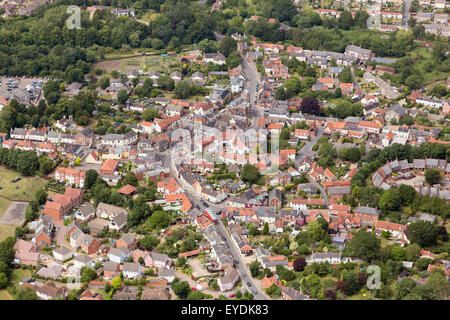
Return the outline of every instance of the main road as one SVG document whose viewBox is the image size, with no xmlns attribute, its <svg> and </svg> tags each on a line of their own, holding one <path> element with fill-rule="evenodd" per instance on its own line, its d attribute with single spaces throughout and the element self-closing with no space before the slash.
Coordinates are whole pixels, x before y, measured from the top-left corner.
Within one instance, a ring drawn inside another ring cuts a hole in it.
<svg viewBox="0 0 450 320">
<path fill-rule="evenodd" d="M 247 288 L 247 290 L 253 294 L 255 300 L 268 300 L 267 296 L 258 289 L 252 278 L 238 249 L 232 240 L 221 220 L 219 218 L 216 225 L 219 233 L 223 238 L 233 258 L 236 270 L 239 272 L 243 287 Z M 184 187 L 185 192 L 195 208 L 199 209 L 200 212 L 204 212 L 208 208 L 212 208 L 216 213 L 220 213 L 221 211 L 226 209 L 226 205 L 224 203 L 220 204 L 215 204 L 205 200 L 200 199 L 197 195 L 190 192 L 183 184 L 174 171 L 171 163 L 171 156 L 169 152 L 168 154 L 164 154 L 164 165 L 169 167 L 172 177 L 176 180 L 179 185 Z"/>
<path fill-rule="evenodd" d="M 246 80 L 245 85 L 245 89 L 249 91 L 249 95 L 251 107 L 252 123 L 251 127 L 256 129 L 257 123 L 257 118 L 264 118 L 264 109 L 255 105 L 255 98 L 257 98 L 257 83 L 260 83 L 260 78 L 254 63 L 248 61 L 245 56 L 241 54 L 242 64 L 242 71 L 244 75 Z"/>
</svg>

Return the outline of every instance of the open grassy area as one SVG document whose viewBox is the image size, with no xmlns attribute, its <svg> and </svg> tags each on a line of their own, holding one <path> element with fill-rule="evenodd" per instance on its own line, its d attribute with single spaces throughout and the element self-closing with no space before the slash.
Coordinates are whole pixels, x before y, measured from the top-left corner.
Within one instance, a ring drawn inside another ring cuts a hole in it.
<svg viewBox="0 0 450 320">
<path fill-rule="evenodd" d="M 9 236 L 14 235 L 15 226 L 0 224 L 0 241 L 2 241 Z M 0 197 L 0 219 L 9 206 L 11 202 L 5 199 Z"/>
<path fill-rule="evenodd" d="M 142 15 L 142 17 L 138 20 L 144 21 L 148 23 L 156 19 L 160 14 L 160 13 L 155 12 L 152 10 L 151 10 Z"/>
<path fill-rule="evenodd" d="M 0 224 L 0 241 L 2 241 L 6 239 L 6 238 L 10 236 L 14 236 L 14 232 L 16 227 L 17 226 L 9 225 Z"/>
<path fill-rule="evenodd" d="M 447 79 L 448 75 L 447 73 L 439 71 L 436 67 L 430 72 L 426 71 L 426 64 L 432 59 L 431 52 L 426 48 L 420 47 L 416 48 L 410 53 L 413 59 L 417 58 L 417 62 L 416 67 L 420 70 L 424 77 L 425 84 L 433 83 L 441 81 Z"/>
<path fill-rule="evenodd" d="M 28 201 L 33 199 L 36 191 L 44 187 L 46 183 L 45 180 L 38 177 L 25 177 L 20 174 L 16 171 L 10 170 L 0 165 L 0 187 L 2 188 L 0 191 L 0 195 L 13 200 L 23 200 Z M 14 184 L 10 181 L 19 176 L 22 179 Z M 16 185 L 18 187 L 16 190 Z"/>
<path fill-rule="evenodd" d="M 27 277 L 31 277 L 32 273 L 31 270 L 25 269 L 14 269 L 12 275 L 12 281 L 18 283 L 23 279 Z"/>
<path fill-rule="evenodd" d="M 0 300 L 14 300 L 12 296 L 8 293 L 6 289 L 2 290 L 0 290 Z"/>
</svg>

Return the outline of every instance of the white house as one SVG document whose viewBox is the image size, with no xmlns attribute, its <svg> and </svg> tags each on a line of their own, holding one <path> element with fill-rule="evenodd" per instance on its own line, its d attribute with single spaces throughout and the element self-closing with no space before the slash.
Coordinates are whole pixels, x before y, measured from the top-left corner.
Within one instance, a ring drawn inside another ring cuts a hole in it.
<svg viewBox="0 0 450 320">
<path fill-rule="evenodd" d="M 127 278 L 135 279 L 141 276 L 142 274 L 142 268 L 140 264 L 138 263 L 124 262 L 123 267 L 123 276 Z"/>
<path fill-rule="evenodd" d="M 67 247 L 62 246 L 58 248 L 57 248 L 52 252 L 55 259 L 59 261 L 65 261 L 73 257 L 73 251 L 67 248 Z"/>
<path fill-rule="evenodd" d="M 339 252 L 313 252 L 310 257 L 306 259 L 307 263 L 309 264 L 315 262 L 320 263 L 324 262 L 328 262 L 331 264 L 339 264 L 341 261 L 341 253 Z"/>
<path fill-rule="evenodd" d="M 129 250 L 125 247 L 122 247 L 118 248 L 111 248 L 108 253 L 108 256 L 109 260 L 120 264 L 121 263 L 123 263 L 130 255 L 130 254 Z"/>
<path fill-rule="evenodd" d="M 84 267 L 89 267 L 93 261 L 93 258 L 92 258 L 87 255 L 82 254 L 78 254 L 74 259 L 74 264 L 75 268 L 80 269 L 81 269 Z"/>
</svg>

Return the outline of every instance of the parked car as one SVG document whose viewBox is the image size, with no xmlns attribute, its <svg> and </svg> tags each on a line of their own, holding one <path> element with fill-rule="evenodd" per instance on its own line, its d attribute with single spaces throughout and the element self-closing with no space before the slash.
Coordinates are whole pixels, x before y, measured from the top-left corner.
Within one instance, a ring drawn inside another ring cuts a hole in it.
<svg viewBox="0 0 450 320">
<path fill-rule="evenodd" d="M 234 295 L 236 294 L 232 293 L 228 295 L 229 298 L 233 298 L 236 296 Z"/>
</svg>

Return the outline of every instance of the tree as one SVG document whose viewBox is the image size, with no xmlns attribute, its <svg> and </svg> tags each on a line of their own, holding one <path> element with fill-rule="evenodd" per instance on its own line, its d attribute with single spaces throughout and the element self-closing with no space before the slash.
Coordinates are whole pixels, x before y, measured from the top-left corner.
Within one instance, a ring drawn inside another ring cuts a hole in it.
<svg viewBox="0 0 450 320">
<path fill-rule="evenodd" d="M 47 192 L 43 189 L 39 189 L 35 194 L 35 199 L 38 203 L 40 205 L 44 204 L 46 202 L 47 198 Z"/>
<path fill-rule="evenodd" d="M 100 79 L 99 84 L 102 90 L 106 90 L 105 89 L 110 86 L 110 78 L 107 76 L 105 76 Z"/>
<path fill-rule="evenodd" d="M 111 286 L 116 290 L 120 289 L 120 288 L 122 285 L 122 280 L 120 276 L 116 276 L 111 282 Z"/>
<path fill-rule="evenodd" d="M 294 271 L 299 272 L 303 271 L 304 269 L 307 265 L 306 259 L 302 257 L 298 257 L 300 258 L 296 258 L 293 263 L 293 267 Z"/>
<path fill-rule="evenodd" d="M 395 289 L 394 298 L 398 300 L 402 299 L 412 292 L 413 290 L 417 285 L 417 284 L 413 279 L 409 278 L 403 278 L 401 281 L 397 282 Z"/>
<path fill-rule="evenodd" d="M 138 244 L 142 247 L 148 250 L 152 250 L 153 248 L 159 244 L 159 240 L 155 237 L 151 235 L 147 235 L 143 238 L 139 239 Z"/>
<path fill-rule="evenodd" d="M 441 179 L 441 171 L 437 169 L 429 169 L 425 171 L 425 181 L 430 185 L 434 185 L 439 183 Z"/>
<path fill-rule="evenodd" d="M 0 289 L 6 288 L 9 284 L 9 280 L 5 273 L 1 272 L 0 275 Z"/>
<path fill-rule="evenodd" d="M 45 174 L 47 174 L 51 172 L 53 168 L 53 161 L 46 155 L 41 155 L 38 159 L 39 167 L 39 171 Z"/>
<path fill-rule="evenodd" d="M 262 234 L 265 235 L 269 233 L 269 227 L 268 222 L 265 222 L 263 227 Z"/>
<path fill-rule="evenodd" d="M 218 45 L 216 41 L 207 39 L 206 38 L 204 39 L 198 43 L 198 47 L 202 52 L 207 53 L 212 53 L 217 52 L 218 48 Z"/>
<path fill-rule="evenodd" d="M 258 261 L 254 260 L 250 265 L 249 267 L 250 273 L 253 278 L 257 277 L 260 271 L 260 265 Z"/>
<path fill-rule="evenodd" d="M 325 235 L 325 231 L 322 227 L 322 226 L 317 220 L 313 220 L 308 223 L 306 231 L 309 238 L 312 239 L 317 242 L 323 239 L 324 235 Z"/>
<path fill-rule="evenodd" d="M 95 279 L 97 275 L 96 271 L 91 268 L 87 267 L 83 267 L 81 270 L 81 281 L 84 282 L 90 282 L 90 281 Z"/>
<path fill-rule="evenodd" d="M 49 80 L 44 84 L 43 88 L 44 92 L 44 96 L 49 104 L 56 104 L 60 98 L 61 94 L 61 89 L 60 91 L 59 83 L 53 80 Z"/>
<path fill-rule="evenodd" d="M 428 265 L 433 263 L 433 259 L 427 258 L 421 258 L 414 262 L 414 265 L 417 269 L 422 270 L 426 270 L 428 266 Z"/>
<path fill-rule="evenodd" d="M 431 273 L 426 284 L 427 285 L 429 285 L 432 289 L 435 297 L 433 298 L 441 300 L 446 300 L 448 296 L 449 290 L 450 292 L 450 287 L 449 283 L 445 274 L 442 270 L 436 269 L 434 269 Z"/>
<path fill-rule="evenodd" d="M 247 182 L 248 182 L 251 184 L 255 183 L 259 180 L 260 176 L 260 174 L 259 169 L 255 166 L 248 163 L 244 165 L 241 172 L 241 177 L 242 181 Z"/>
<path fill-rule="evenodd" d="M 128 98 L 128 94 L 126 90 L 125 89 L 121 89 L 121 91 L 120 89 L 117 95 L 117 99 L 120 104 L 124 104 L 127 100 Z"/>
<path fill-rule="evenodd" d="M 90 169 L 86 171 L 85 174 L 84 188 L 88 190 L 94 185 L 98 177 L 98 174 L 96 170 Z"/>
<path fill-rule="evenodd" d="M 130 171 L 128 171 L 125 177 L 124 183 L 127 185 L 128 184 L 133 186 L 136 187 L 138 186 L 138 180 L 134 172 Z"/>
<path fill-rule="evenodd" d="M 324 296 L 325 298 L 331 300 L 336 300 L 336 293 L 331 289 L 327 289 L 326 291 L 325 289 Z"/>
<path fill-rule="evenodd" d="M 416 243 L 423 247 L 436 243 L 438 236 L 437 230 L 435 225 L 428 221 L 417 221 L 409 224 L 406 231 L 411 242 Z"/>
<path fill-rule="evenodd" d="M 16 165 L 17 171 L 25 176 L 33 176 L 35 173 L 38 167 L 38 160 L 37 155 L 35 151 L 24 151 L 19 153 Z"/>
<path fill-rule="evenodd" d="M 143 118 L 147 121 L 153 121 L 154 119 L 159 117 L 159 112 L 156 110 L 151 108 L 147 108 L 143 113 Z"/>
<path fill-rule="evenodd" d="M 192 93 L 192 89 L 189 83 L 185 81 L 181 81 L 176 84 L 174 92 L 177 98 L 181 99 L 185 99 L 189 97 Z"/>
<path fill-rule="evenodd" d="M 353 148 L 343 148 L 340 150 L 339 151 L 339 156 L 342 160 L 347 161 L 358 162 L 361 158 L 361 153 L 359 149 L 355 147 Z"/>
<path fill-rule="evenodd" d="M 237 49 L 237 42 L 230 36 L 226 36 L 221 40 L 220 47 L 220 52 L 226 57 L 227 57 L 233 52 Z"/>
<path fill-rule="evenodd" d="M 394 260 L 399 261 L 403 261 L 406 257 L 406 251 L 403 247 L 397 246 L 393 246 L 391 250 L 391 258 Z"/>
<path fill-rule="evenodd" d="M 381 240 L 376 237 L 373 233 L 366 232 L 365 230 L 359 230 L 350 241 L 344 250 L 349 256 L 362 259 L 369 262 L 376 259 L 379 254 L 381 246 Z"/>
<path fill-rule="evenodd" d="M 388 189 L 390 190 L 385 190 L 380 197 L 378 204 L 380 208 L 383 212 L 391 211 L 395 211 L 399 209 L 400 204 L 400 200 L 398 196 L 397 195 L 397 191 L 393 189 Z"/>
<path fill-rule="evenodd" d="M 343 278 L 346 284 L 346 294 L 349 296 L 354 294 L 360 289 L 356 274 L 354 271 L 350 271 L 345 274 Z"/>
<path fill-rule="evenodd" d="M 183 267 L 185 266 L 187 261 L 185 257 L 178 257 L 176 262 L 176 266 L 179 267 Z"/>
<path fill-rule="evenodd" d="M 15 300 L 38 300 L 38 298 L 36 292 L 32 289 L 30 287 L 16 286 L 14 292 L 13 297 L 14 295 Z"/>
<path fill-rule="evenodd" d="M 415 189 L 411 186 L 402 183 L 398 189 L 397 195 L 399 198 L 400 203 L 402 206 L 406 206 L 412 203 L 415 198 L 417 193 Z"/>
<path fill-rule="evenodd" d="M 351 13 L 350 12 L 345 10 L 346 11 L 341 12 L 341 13 L 338 20 L 339 26 L 339 28 L 347 30 L 351 28 L 354 24 L 353 18 Z"/>
<path fill-rule="evenodd" d="M 175 294 L 180 298 L 183 299 L 187 298 L 187 297 L 191 290 L 188 282 L 184 281 L 178 281 L 172 284 L 172 289 Z"/>
<path fill-rule="evenodd" d="M 170 225 L 171 220 L 169 215 L 165 212 L 161 210 L 160 210 L 153 212 L 148 221 L 149 224 L 152 229 L 160 229 L 165 228 Z"/>
<path fill-rule="evenodd" d="M 311 114 L 319 116 L 323 114 L 323 113 L 320 107 L 319 102 L 316 98 L 312 97 L 308 97 L 308 98 L 303 99 L 301 103 L 300 109 L 302 113 Z"/>
</svg>

